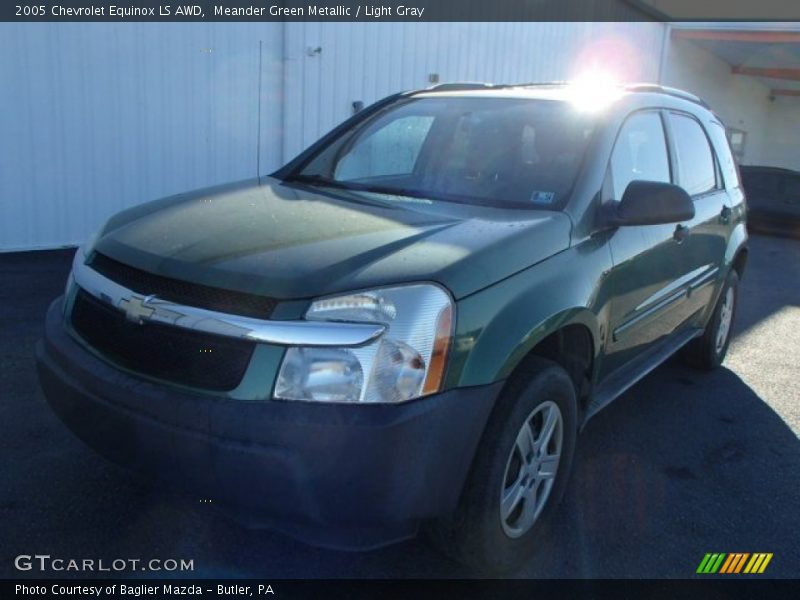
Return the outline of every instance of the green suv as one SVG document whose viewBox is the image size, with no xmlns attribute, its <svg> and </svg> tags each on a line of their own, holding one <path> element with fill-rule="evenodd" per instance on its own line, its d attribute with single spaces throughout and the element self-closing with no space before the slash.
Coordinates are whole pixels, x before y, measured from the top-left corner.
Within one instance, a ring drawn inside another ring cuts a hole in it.
<svg viewBox="0 0 800 600">
<path fill-rule="evenodd" d="M 272 527 L 321 546 L 365 549 L 413 536 L 421 526 L 448 552 L 481 569 L 506 569 L 525 559 L 564 492 L 579 431 L 588 419 L 676 351 L 703 370 L 719 366 L 728 347 L 740 279 L 747 257 L 744 197 L 722 123 L 698 98 L 677 90 L 644 84 L 599 92 L 572 85 L 447 85 L 388 97 L 355 115 L 270 176 L 168 197 L 118 213 L 77 253 L 64 295 L 51 305 L 37 356 L 41 383 L 52 408 L 77 435 L 107 457 L 208 498 L 251 526 Z"/>
</svg>

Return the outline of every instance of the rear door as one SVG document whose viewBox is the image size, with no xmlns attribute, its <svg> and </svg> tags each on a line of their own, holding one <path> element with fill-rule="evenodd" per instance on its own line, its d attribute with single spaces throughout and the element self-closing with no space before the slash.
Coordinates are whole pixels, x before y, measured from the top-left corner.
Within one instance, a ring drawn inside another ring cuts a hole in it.
<svg viewBox="0 0 800 600">
<path fill-rule="evenodd" d="M 684 282 L 686 286 L 686 296 L 681 317 L 692 325 L 700 325 L 704 314 L 703 310 L 713 300 L 715 283 L 719 281 L 725 254 L 727 237 L 731 226 L 731 210 L 719 163 L 705 129 L 698 119 L 688 113 L 670 111 L 666 113 L 675 182 L 686 190 L 692 198 L 695 206 L 695 218 L 679 227 L 685 227 L 681 256 L 684 266 Z"/>
</svg>

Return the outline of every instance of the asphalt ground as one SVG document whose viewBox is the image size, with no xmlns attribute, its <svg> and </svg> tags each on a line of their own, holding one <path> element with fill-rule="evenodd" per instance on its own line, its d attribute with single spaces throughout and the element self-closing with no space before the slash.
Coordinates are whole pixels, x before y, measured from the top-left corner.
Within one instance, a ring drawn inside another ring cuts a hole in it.
<svg viewBox="0 0 800 600">
<path fill-rule="evenodd" d="M 753 237 L 748 267 L 742 283 L 735 338 L 724 366 L 710 375 L 696 372 L 671 359 L 593 419 L 579 438 L 573 476 L 551 532 L 541 540 L 540 550 L 515 577 L 691 577 L 706 552 L 770 552 L 775 554 L 764 576 L 800 578 L 800 240 Z M 19 554 L 45 554 L 66 558 L 193 558 L 191 577 L 265 577 L 272 578 L 353 577 L 468 577 L 478 575 L 447 559 L 419 539 L 367 553 L 336 552 L 309 547 L 277 533 L 243 529 L 197 499 L 162 490 L 139 480 L 89 450 L 62 425 L 46 404 L 35 377 L 34 350 L 49 302 L 61 293 L 73 251 L 0 254 L 0 458 L 0 577 L 25 577 L 12 563 Z M 72 572 L 53 572 L 43 576 L 87 576 Z"/>
</svg>

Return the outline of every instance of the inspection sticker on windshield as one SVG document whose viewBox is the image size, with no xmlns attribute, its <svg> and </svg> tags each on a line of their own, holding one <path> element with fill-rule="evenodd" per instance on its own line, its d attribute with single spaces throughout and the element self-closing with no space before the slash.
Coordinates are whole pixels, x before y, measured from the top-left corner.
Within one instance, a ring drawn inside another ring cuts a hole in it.
<svg viewBox="0 0 800 600">
<path fill-rule="evenodd" d="M 545 191 L 534 191 L 531 195 L 530 201 L 535 204 L 545 205 L 549 205 L 553 203 L 555 195 L 555 192 Z"/>
</svg>

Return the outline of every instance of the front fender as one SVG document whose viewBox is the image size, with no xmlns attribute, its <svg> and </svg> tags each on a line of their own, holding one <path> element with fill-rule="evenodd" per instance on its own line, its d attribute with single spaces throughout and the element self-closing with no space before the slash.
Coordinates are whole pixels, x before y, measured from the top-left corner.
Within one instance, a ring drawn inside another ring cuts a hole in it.
<svg viewBox="0 0 800 600">
<path fill-rule="evenodd" d="M 458 306 L 456 335 L 447 381 L 449 387 L 470 386 L 492 383 L 507 378 L 520 361 L 543 339 L 560 328 L 572 324 L 582 324 L 590 332 L 596 357 L 602 345 L 602 321 L 608 302 L 603 296 L 602 282 L 611 267 L 610 253 L 600 239 L 589 239 L 492 286 L 459 301 Z"/>
</svg>

